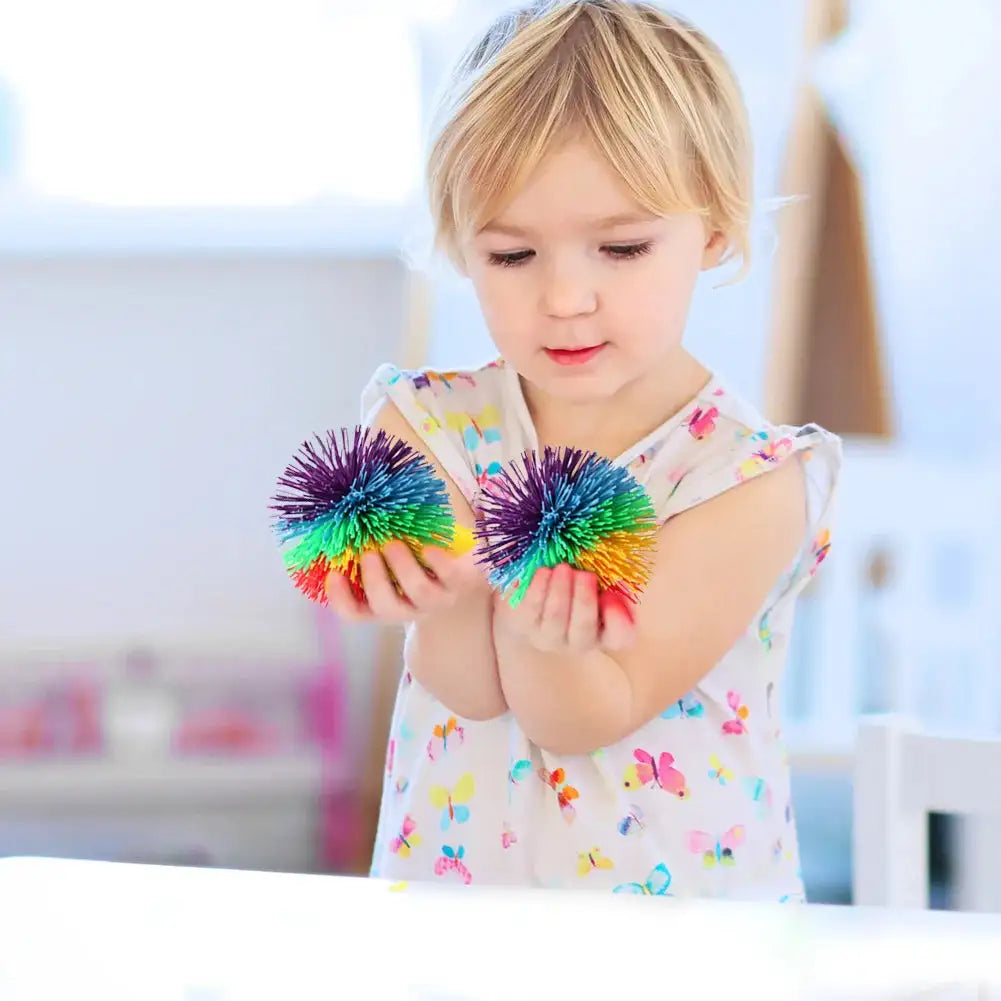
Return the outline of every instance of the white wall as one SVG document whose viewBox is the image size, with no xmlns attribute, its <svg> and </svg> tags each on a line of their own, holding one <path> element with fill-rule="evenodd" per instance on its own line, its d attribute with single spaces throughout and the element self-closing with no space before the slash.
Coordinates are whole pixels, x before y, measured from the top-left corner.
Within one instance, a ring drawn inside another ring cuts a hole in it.
<svg viewBox="0 0 1001 1001">
<path fill-rule="evenodd" d="M 994 0 L 952 0 L 946 18 L 917 15 L 913 0 L 871 0 L 856 5 L 855 28 L 833 46 L 816 68 L 818 81 L 864 177 L 877 292 L 902 445 L 924 454 L 996 459 L 1001 432 L 1001 400 L 996 387 L 1001 358 L 1001 286 L 997 279 L 997 236 L 1001 223 L 1001 102 L 1001 65 L 995 56 L 1001 43 L 1001 6 Z"/>
<path fill-rule="evenodd" d="M 0 655 L 39 649 L 81 650 L 141 642 L 163 649 L 291 654 L 312 649 L 311 608 L 286 580 L 266 509 L 277 478 L 304 437 L 357 419 L 359 389 L 378 362 L 396 353 L 403 314 L 403 269 L 394 261 L 258 255 L 229 257 L 0 259 Z"/>
</svg>

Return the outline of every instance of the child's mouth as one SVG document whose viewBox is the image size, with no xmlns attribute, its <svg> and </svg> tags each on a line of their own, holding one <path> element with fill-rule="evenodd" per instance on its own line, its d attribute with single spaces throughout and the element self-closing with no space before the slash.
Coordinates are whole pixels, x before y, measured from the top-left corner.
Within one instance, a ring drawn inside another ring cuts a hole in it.
<svg viewBox="0 0 1001 1001">
<path fill-rule="evenodd" d="M 604 343 L 592 346 L 574 349 L 550 348 L 545 349 L 547 356 L 559 365 L 566 366 L 583 365 L 599 354 L 606 347 Z"/>
</svg>

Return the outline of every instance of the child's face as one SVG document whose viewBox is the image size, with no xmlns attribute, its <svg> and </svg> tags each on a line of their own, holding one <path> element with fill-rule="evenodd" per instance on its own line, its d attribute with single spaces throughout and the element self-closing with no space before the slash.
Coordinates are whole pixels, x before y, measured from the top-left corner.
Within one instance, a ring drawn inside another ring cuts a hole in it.
<svg viewBox="0 0 1001 1001">
<path fill-rule="evenodd" d="M 682 335 L 698 271 L 717 264 L 723 240 L 708 233 L 701 217 L 692 213 L 653 218 L 637 204 L 617 174 L 589 144 L 576 141 L 547 156 L 507 207 L 463 248 L 467 268 L 496 347 L 523 377 L 550 396 L 578 402 L 611 397 L 634 382 L 665 378 L 680 354 Z"/>
</svg>

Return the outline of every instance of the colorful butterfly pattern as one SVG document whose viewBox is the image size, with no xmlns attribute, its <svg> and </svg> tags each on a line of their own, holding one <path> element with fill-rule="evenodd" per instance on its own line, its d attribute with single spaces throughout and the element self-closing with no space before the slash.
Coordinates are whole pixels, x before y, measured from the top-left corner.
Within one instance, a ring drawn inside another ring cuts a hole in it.
<svg viewBox="0 0 1001 1001">
<path fill-rule="evenodd" d="M 701 718 L 705 712 L 704 704 L 691 695 L 687 695 L 668 706 L 661 714 L 661 718 L 665 719 L 688 718 Z"/>
<path fill-rule="evenodd" d="M 727 692 L 727 704 L 732 713 L 732 718 L 723 723 L 722 730 L 723 734 L 735 735 L 746 734 L 748 731 L 746 723 L 750 713 L 748 707 L 742 703 L 740 694 L 732 690 Z"/>
<path fill-rule="evenodd" d="M 626 768 L 623 780 L 624 788 L 632 790 L 645 786 L 657 787 L 682 799 L 687 798 L 689 794 L 687 782 L 682 772 L 674 767 L 675 758 L 669 752 L 662 752 L 656 760 L 648 751 L 638 748 L 633 751 L 635 762 Z"/>
<path fill-rule="evenodd" d="M 412 375 L 411 381 L 416 390 L 429 389 L 433 391 L 438 385 L 447 390 L 452 390 L 455 383 L 464 382 L 467 386 L 476 387 L 476 380 L 471 374 L 464 372 L 437 372 L 426 370 Z"/>
<path fill-rule="evenodd" d="M 766 471 L 769 467 L 778 463 L 792 452 L 793 441 L 787 437 L 767 442 L 749 458 L 740 463 L 736 472 L 736 478 L 738 482 L 744 482 L 757 476 Z"/>
<path fill-rule="evenodd" d="M 456 875 L 464 885 L 469 885 L 472 881 L 472 876 L 464 861 L 465 855 L 465 845 L 454 847 L 447 845 L 443 845 L 441 850 L 442 854 L 436 861 L 434 867 L 434 874 L 440 877 L 451 875 Z"/>
<path fill-rule="evenodd" d="M 432 785 L 429 790 L 430 800 L 433 807 L 441 811 L 440 825 L 442 831 L 447 831 L 453 822 L 459 824 L 467 823 L 471 815 L 468 805 L 474 794 L 475 785 L 473 773 L 465 773 L 458 780 L 454 788 L 450 790 L 442 786 Z"/>
<path fill-rule="evenodd" d="M 493 444 L 501 441 L 501 414 L 496 406 L 488 405 L 480 413 L 445 413 L 446 427 L 459 433 L 467 450 L 471 452 L 482 444 Z"/>
<path fill-rule="evenodd" d="M 484 468 L 478 461 L 475 465 L 475 475 L 478 486 L 482 489 L 490 478 L 501 473 L 503 466 L 498 462 L 492 461 Z"/>
<path fill-rule="evenodd" d="M 528 759 L 518 759 L 512 763 L 509 772 L 509 782 L 514 785 L 518 785 L 531 774 L 532 768 L 532 762 Z"/>
<path fill-rule="evenodd" d="M 708 774 L 709 778 L 714 780 L 721 786 L 725 786 L 734 779 L 734 772 L 723 765 L 719 758 L 716 754 L 711 754 L 709 760 L 710 766 Z"/>
<path fill-rule="evenodd" d="M 688 851 L 702 856 L 704 868 L 712 868 L 718 866 L 732 866 L 736 864 L 735 849 L 744 843 L 745 829 L 743 825 L 735 825 L 717 838 L 712 837 L 704 831 L 690 830 L 686 837 Z"/>
<path fill-rule="evenodd" d="M 812 547 L 813 565 L 810 572 L 811 576 L 815 574 L 830 551 L 831 543 L 830 531 L 825 527 L 818 535 L 814 542 Z"/>
<path fill-rule="evenodd" d="M 759 640 L 766 651 L 771 652 L 773 648 L 774 639 L 769 622 L 769 612 L 765 611 L 760 618 L 758 626 L 758 636 Z"/>
<path fill-rule="evenodd" d="M 628 813 L 619 820 L 617 827 L 620 834 L 624 836 L 632 834 L 641 834 L 645 827 L 642 808 L 632 803 L 629 807 Z"/>
<path fill-rule="evenodd" d="M 588 851 L 578 853 L 578 863 L 577 870 L 579 876 L 583 877 L 596 870 L 611 870 L 614 866 L 612 861 L 608 858 L 602 855 L 600 848 L 594 847 Z"/>
<path fill-rule="evenodd" d="M 640 894 L 658 896 L 671 896 L 668 891 L 672 880 L 671 872 L 664 863 L 659 863 L 651 871 L 647 877 L 642 883 L 634 882 L 623 883 L 614 887 L 613 892 L 618 893 Z"/>
<path fill-rule="evenodd" d="M 719 416 L 719 411 L 717 407 L 713 406 L 704 410 L 700 407 L 695 408 L 688 416 L 685 421 L 685 425 L 693 438 L 700 441 L 710 436 L 716 429 L 716 420 Z"/>
<path fill-rule="evenodd" d="M 771 786 L 763 777 L 744 777 L 742 781 L 742 787 L 756 807 L 756 812 L 759 818 L 763 819 L 770 814 L 773 806 L 773 796 Z"/>
<path fill-rule="evenodd" d="M 462 744 L 464 740 L 464 729 L 458 725 L 456 718 L 452 715 L 444 724 L 434 724 L 432 735 L 426 746 L 427 755 L 432 761 L 436 761 L 445 755 L 450 748 L 454 749 Z"/>
<path fill-rule="evenodd" d="M 421 844 L 421 836 L 415 833 L 416 823 L 408 813 L 404 818 L 400 832 L 391 842 L 389 850 L 403 858 L 409 858 L 413 849 Z"/>
<path fill-rule="evenodd" d="M 551 772 L 541 766 L 537 774 L 541 780 L 557 793 L 557 800 L 562 816 L 567 823 L 571 823 L 575 819 L 576 811 L 572 801 L 579 799 L 579 792 L 575 787 L 568 785 L 564 769 L 558 768 Z"/>
</svg>

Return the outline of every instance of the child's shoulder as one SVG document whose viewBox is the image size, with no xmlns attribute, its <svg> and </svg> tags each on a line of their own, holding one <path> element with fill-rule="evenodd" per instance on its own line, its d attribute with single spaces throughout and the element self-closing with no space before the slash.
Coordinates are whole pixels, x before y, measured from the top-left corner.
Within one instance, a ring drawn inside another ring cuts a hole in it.
<svg viewBox="0 0 1001 1001">
<path fill-rule="evenodd" d="M 451 410 L 467 410 L 471 407 L 500 405 L 504 364 L 502 360 L 493 360 L 479 367 L 450 370 L 442 370 L 431 368 L 407 369 L 388 363 L 380 365 L 370 379 L 362 394 L 362 408 L 364 416 L 385 397 L 398 404 L 415 404 L 429 413 L 442 414 Z"/>
<path fill-rule="evenodd" d="M 683 424 L 693 441 L 700 442 L 712 438 L 716 447 L 723 441 L 739 441 L 761 432 L 773 433 L 783 427 L 768 420 L 750 400 L 714 376 L 684 411 Z M 721 430 L 725 433 L 716 435 Z"/>
<path fill-rule="evenodd" d="M 417 393 L 430 393 L 436 397 L 444 396 L 465 390 L 491 387 L 498 382 L 505 367 L 503 360 L 496 359 L 478 367 L 445 370 L 426 367 L 415 369 L 402 368 L 390 363 L 383 363 L 377 368 L 370 381 L 370 385 L 375 385 L 385 390 L 401 384 L 407 391 Z"/>
<path fill-rule="evenodd" d="M 800 455 L 805 459 L 817 458 L 836 477 L 841 458 L 841 443 L 837 436 L 815 424 L 791 425 L 772 422 L 744 397 L 714 380 L 681 412 L 679 425 L 661 443 L 669 454 L 676 478 L 690 478 L 690 486 L 723 488 L 741 483 L 776 468 L 793 456 Z"/>
<path fill-rule="evenodd" d="M 380 365 L 362 393 L 361 418 L 364 424 L 371 425 L 379 408 L 389 400 L 468 499 L 476 495 L 485 476 L 494 472 L 508 457 L 508 446 L 513 447 L 513 436 L 503 434 L 505 365 L 501 362 L 493 361 L 477 368 L 446 371 L 428 368 L 408 370 L 389 364 Z"/>
<path fill-rule="evenodd" d="M 810 531 L 818 535 L 827 529 L 843 457 L 840 438 L 814 423 L 800 426 L 771 422 L 744 397 L 714 380 L 681 412 L 634 468 L 653 498 L 662 522 L 740 485 L 777 469 L 797 457 L 803 463 L 810 516 Z"/>
</svg>

